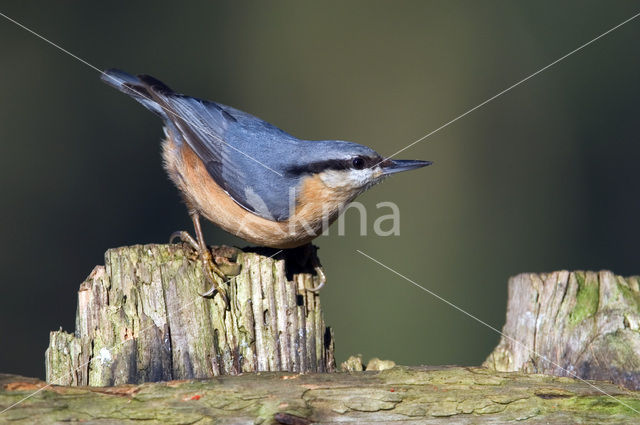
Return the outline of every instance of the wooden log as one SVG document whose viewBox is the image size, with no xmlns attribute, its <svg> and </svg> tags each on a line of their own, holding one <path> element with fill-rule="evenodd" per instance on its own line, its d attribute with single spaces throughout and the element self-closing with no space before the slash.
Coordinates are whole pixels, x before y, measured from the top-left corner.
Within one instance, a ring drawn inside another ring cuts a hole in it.
<svg viewBox="0 0 640 425">
<path fill-rule="evenodd" d="M 24 398 L 43 388 L 44 382 L 10 375 L 0 375 L 0 412 L 15 403 L 20 403 L 0 414 L 0 423 L 23 424 L 86 423 L 95 425 L 112 424 L 272 424 L 348 423 L 353 424 L 495 424 L 516 423 L 557 425 L 582 423 L 615 424 L 640 423 L 640 393 L 626 390 L 609 383 L 594 382 L 596 386 L 611 396 L 607 396 L 582 381 L 545 375 L 495 372 L 480 368 L 454 368 L 396 367 L 382 372 L 361 372 L 321 374 L 296 374 L 281 372 L 268 372 L 228 376 L 205 380 L 178 381 L 109 387 L 48 387 L 22 402 Z"/>
<path fill-rule="evenodd" d="M 586 379 L 609 380 L 633 389 L 640 389 L 640 293 L 638 277 L 623 278 L 608 271 L 594 272 L 574 272 L 561 271 L 547 274 L 521 274 L 510 279 L 506 322 L 500 343 L 485 361 L 484 366 L 500 371 L 518 371 L 549 374 L 560 376 L 577 376 Z"/>
<path fill-rule="evenodd" d="M 75 334 L 59 331 L 51 332 L 49 347 L 46 352 L 46 380 L 54 384 L 104 386 L 180 379 L 203 378 L 245 372 L 266 371 L 322 372 L 334 370 L 333 339 L 330 329 L 325 327 L 318 294 L 304 289 L 317 285 L 317 278 L 306 264 L 310 261 L 298 251 L 244 250 L 226 247 L 212 249 L 215 262 L 230 277 L 225 284 L 231 302 L 227 310 L 220 297 L 204 298 L 198 294 L 206 289 L 201 268 L 192 250 L 182 245 L 137 245 L 108 250 L 105 255 L 105 266 L 97 266 L 79 288 Z"/>
</svg>

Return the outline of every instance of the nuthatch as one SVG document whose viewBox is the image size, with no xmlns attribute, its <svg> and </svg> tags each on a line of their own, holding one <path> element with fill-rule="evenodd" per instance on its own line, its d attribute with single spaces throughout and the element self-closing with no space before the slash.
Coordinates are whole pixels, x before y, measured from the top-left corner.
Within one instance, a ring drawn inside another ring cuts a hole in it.
<svg viewBox="0 0 640 425">
<path fill-rule="evenodd" d="M 186 232 L 176 232 L 177 236 L 194 247 L 204 266 L 222 276 L 211 260 L 211 255 L 204 242 L 199 220 L 202 215 L 228 232 L 257 245 L 276 248 L 293 248 L 307 244 L 321 233 L 355 197 L 391 174 L 430 165 L 428 161 L 386 159 L 368 147 L 351 142 L 334 140 L 315 141 L 301 140 L 252 115 L 221 104 L 176 93 L 163 83 L 148 75 L 134 76 L 118 70 L 109 70 L 102 74 L 103 81 L 129 95 L 163 119 L 166 138 L 162 143 L 164 165 L 171 179 L 181 191 L 194 224 L 196 241 Z M 225 292 L 209 274 L 204 273 L 213 283 L 212 289 L 203 295 L 212 295 L 217 289 L 225 299 Z"/>
</svg>

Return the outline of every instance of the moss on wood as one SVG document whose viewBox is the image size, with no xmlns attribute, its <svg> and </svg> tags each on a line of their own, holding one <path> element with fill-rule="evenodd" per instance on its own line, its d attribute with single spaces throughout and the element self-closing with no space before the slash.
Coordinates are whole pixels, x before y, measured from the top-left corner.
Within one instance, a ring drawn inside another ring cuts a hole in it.
<svg viewBox="0 0 640 425">
<path fill-rule="evenodd" d="M 490 371 L 482 368 L 421 368 L 396 367 L 379 372 L 367 372 L 294 374 L 281 372 L 252 373 L 195 381 L 191 380 L 112 387 L 50 387 L 0 415 L 0 421 L 15 424 L 85 422 L 98 425 L 115 423 L 176 424 L 253 423 L 276 424 L 276 419 L 298 421 L 281 423 L 367 423 L 438 424 L 443 423 L 486 424 L 509 423 L 548 424 L 600 423 L 605 424 L 636 423 L 640 420 L 640 394 L 606 383 L 596 382 L 596 386 L 613 397 L 608 396 L 583 382 L 567 378 Z M 0 374 L 0 410 L 18 401 L 42 387 L 44 382 Z"/>
</svg>

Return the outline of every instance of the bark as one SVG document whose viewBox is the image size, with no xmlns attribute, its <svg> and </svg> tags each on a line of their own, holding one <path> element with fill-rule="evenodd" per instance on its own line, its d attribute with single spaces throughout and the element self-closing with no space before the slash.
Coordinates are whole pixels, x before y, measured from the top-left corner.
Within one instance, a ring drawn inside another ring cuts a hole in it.
<svg viewBox="0 0 640 425">
<path fill-rule="evenodd" d="M 561 271 L 548 274 L 522 274 L 510 279 L 506 322 L 500 343 L 483 364 L 498 371 L 519 371 L 567 376 L 577 376 L 586 379 L 610 380 L 636 390 L 640 388 L 640 293 L 638 277 L 623 278 L 607 271 L 595 272 L 573 272 Z"/>
<path fill-rule="evenodd" d="M 305 289 L 317 285 L 318 278 L 307 265 L 316 249 L 281 252 L 270 259 L 276 250 L 243 251 L 226 247 L 213 249 L 216 264 L 230 277 L 226 285 L 231 304 L 226 310 L 220 297 L 204 298 L 197 294 L 206 290 L 201 268 L 192 250 L 181 245 L 139 245 L 108 250 L 105 256 L 105 266 L 97 266 L 79 288 L 75 334 L 61 331 L 51 332 L 49 348 L 45 351 L 47 381 L 55 384 L 102 386 L 206 377 L 257 371 L 273 371 L 320 372 L 334 370 L 332 333 L 325 325 L 318 295 Z"/>
<path fill-rule="evenodd" d="M 595 382 L 596 386 L 611 396 L 607 396 L 584 382 L 568 378 L 489 371 L 481 368 L 418 368 L 396 367 L 385 371 L 320 374 L 295 374 L 283 372 L 263 372 L 195 381 L 178 381 L 109 387 L 49 387 L 1 414 L 0 423 L 23 424 L 46 424 L 80 422 L 97 425 L 142 423 L 149 424 L 273 424 L 346 423 L 369 424 L 395 423 L 410 424 L 502 424 L 506 423 L 551 424 L 597 423 L 604 424 L 638 423 L 640 419 L 640 394 L 608 383 Z M 0 375 L 0 411 L 43 387 L 44 382 L 8 375 Z"/>
</svg>

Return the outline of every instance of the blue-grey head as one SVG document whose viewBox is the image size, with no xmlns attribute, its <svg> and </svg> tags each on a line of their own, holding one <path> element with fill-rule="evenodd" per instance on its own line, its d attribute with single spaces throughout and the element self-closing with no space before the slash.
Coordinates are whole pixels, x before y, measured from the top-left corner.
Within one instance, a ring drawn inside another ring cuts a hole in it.
<svg viewBox="0 0 640 425">
<path fill-rule="evenodd" d="M 385 179 L 389 175 L 430 165 L 431 161 L 411 160 L 396 160 L 385 158 L 369 147 L 352 142 L 333 140 L 326 141 L 306 141 L 306 153 L 300 157 L 296 157 L 295 162 L 287 169 L 288 173 L 309 175 L 316 176 L 329 188 L 342 191 L 352 198 Z"/>
</svg>

